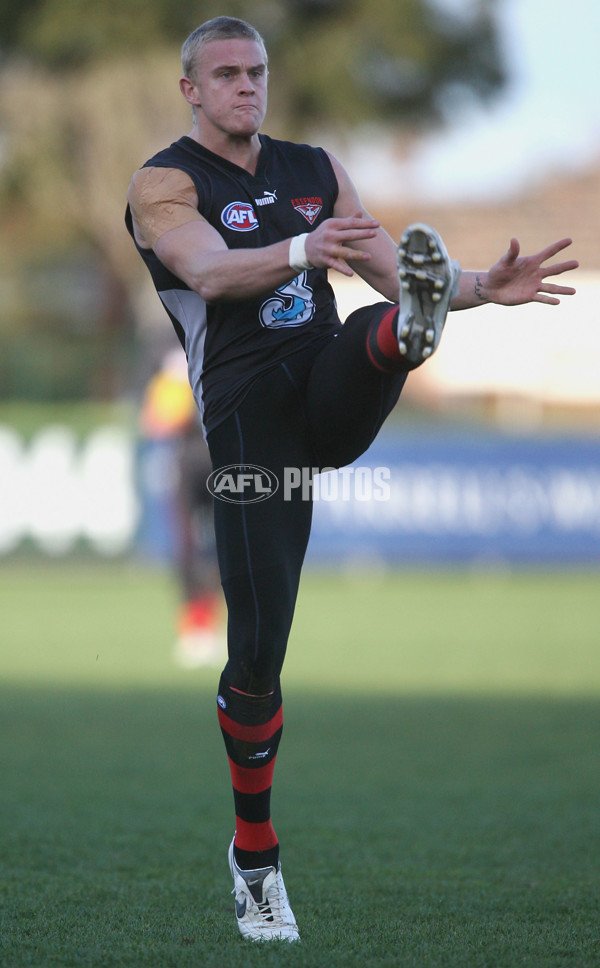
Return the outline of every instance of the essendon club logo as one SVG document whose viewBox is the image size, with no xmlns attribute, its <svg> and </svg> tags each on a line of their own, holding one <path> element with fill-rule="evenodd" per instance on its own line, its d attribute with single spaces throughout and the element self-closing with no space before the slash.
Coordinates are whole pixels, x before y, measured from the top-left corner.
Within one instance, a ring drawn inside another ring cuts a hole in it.
<svg viewBox="0 0 600 968">
<path fill-rule="evenodd" d="M 295 210 L 299 211 L 310 224 L 313 224 L 321 211 L 323 206 L 323 201 L 321 197 L 316 196 L 312 197 L 308 197 L 292 199 L 291 202 Z"/>
<path fill-rule="evenodd" d="M 245 232 L 251 231 L 257 228 L 259 224 L 252 205 L 245 202 L 237 201 L 229 204 L 223 211 L 221 215 L 221 221 L 226 227 L 236 231 Z"/>
</svg>

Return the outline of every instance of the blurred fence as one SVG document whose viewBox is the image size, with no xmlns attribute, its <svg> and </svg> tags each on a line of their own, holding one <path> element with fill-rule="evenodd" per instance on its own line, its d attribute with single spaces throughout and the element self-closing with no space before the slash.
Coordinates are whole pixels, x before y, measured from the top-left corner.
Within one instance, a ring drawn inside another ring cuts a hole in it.
<svg viewBox="0 0 600 968">
<path fill-rule="evenodd" d="M 330 565 L 343 562 L 365 566 L 431 563 L 600 563 L 600 439 L 444 433 L 425 431 L 385 433 L 355 466 L 318 476 L 312 485 L 294 470 L 280 487 L 314 489 L 315 511 L 308 563 Z M 174 545 L 174 494 L 177 481 L 173 442 L 137 441 L 131 431 L 115 426 L 100 427 L 80 441 L 67 427 L 50 425 L 25 442 L 12 428 L 0 427 L 0 554 L 6 557 L 26 548 L 56 557 L 71 554 L 84 548 L 96 556 L 134 555 L 161 562 L 171 561 Z"/>
<path fill-rule="evenodd" d="M 350 560 L 382 561 L 388 564 L 451 562 L 474 563 L 600 563 L 600 441 L 564 438 L 534 438 L 484 434 L 466 435 L 427 433 L 423 434 L 380 438 L 359 465 L 374 468 L 373 480 L 379 492 L 369 485 L 369 477 L 348 478 L 345 495 L 342 470 L 316 503 L 314 532 L 309 556 L 311 561 Z"/>
<path fill-rule="evenodd" d="M 135 547 L 139 502 L 135 480 L 135 449 L 131 435 L 117 426 L 100 427 L 80 443 L 72 430 L 59 424 L 40 429 L 27 443 L 10 427 L 0 427 L 0 554 L 7 555 L 26 546 L 49 555 L 62 556 L 84 547 L 101 556 L 128 553 Z"/>
</svg>

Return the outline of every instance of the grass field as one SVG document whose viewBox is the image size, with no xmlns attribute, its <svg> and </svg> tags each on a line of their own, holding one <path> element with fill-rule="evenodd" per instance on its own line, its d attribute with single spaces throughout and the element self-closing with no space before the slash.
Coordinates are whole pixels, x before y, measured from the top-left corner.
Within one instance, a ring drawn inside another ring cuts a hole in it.
<svg viewBox="0 0 600 968">
<path fill-rule="evenodd" d="M 232 832 L 232 798 L 215 712 L 216 670 L 180 671 L 170 659 L 175 591 L 166 575 L 126 566 L 79 567 L 6 565 L 0 571 L 0 822 L 1 966 L 93 966 L 97 968 L 250 968 L 254 966 L 456 968 L 596 968 L 600 962 L 599 902 L 600 792 L 600 732 L 599 573 L 398 574 L 368 578 L 306 575 L 284 676 L 285 728 L 272 800 L 287 885 L 303 939 L 301 945 L 259 947 L 241 941 L 235 925 L 225 852 Z"/>
</svg>

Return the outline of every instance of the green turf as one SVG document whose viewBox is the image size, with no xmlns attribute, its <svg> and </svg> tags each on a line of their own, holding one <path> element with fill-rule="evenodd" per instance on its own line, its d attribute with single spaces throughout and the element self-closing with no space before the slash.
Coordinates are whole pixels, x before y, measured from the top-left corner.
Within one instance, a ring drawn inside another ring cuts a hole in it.
<svg viewBox="0 0 600 968">
<path fill-rule="evenodd" d="M 559 575 L 393 575 L 376 580 L 306 576 L 284 681 L 286 721 L 273 802 L 286 880 L 303 938 L 301 946 L 253 946 L 240 940 L 234 923 L 225 853 L 232 830 L 232 806 L 226 764 L 215 722 L 216 671 L 184 672 L 172 665 L 170 650 L 175 590 L 164 575 L 127 568 L 76 568 L 0 568 L 1 664 L 0 703 L 0 962 L 1 966 L 231 968 L 284 965 L 329 968 L 381 966 L 481 968 L 595 968 L 600 963 L 598 850 L 600 846 L 600 663 L 596 617 L 600 578 L 595 573 Z"/>
<path fill-rule="evenodd" d="M 285 685 L 338 692 L 478 693 L 600 695 L 599 616 L 600 572 L 540 573 L 483 572 L 429 573 L 405 572 L 372 576 L 307 574 L 303 580 L 285 668 Z M 186 688 L 197 683 L 172 665 L 169 644 L 173 636 L 173 615 L 177 600 L 177 591 L 169 577 L 130 566 L 73 567 L 60 565 L 0 566 L 0 610 L 3 632 L 0 643 L 3 677 L 20 682 L 111 688 L 115 686 Z M 202 672 L 201 681 L 214 681 L 214 676 Z"/>
</svg>

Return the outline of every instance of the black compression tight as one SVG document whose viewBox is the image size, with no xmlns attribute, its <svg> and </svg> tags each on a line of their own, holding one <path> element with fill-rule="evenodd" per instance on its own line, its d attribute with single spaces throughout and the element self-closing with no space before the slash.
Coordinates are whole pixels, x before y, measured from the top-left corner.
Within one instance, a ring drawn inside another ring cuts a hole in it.
<svg viewBox="0 0 600 968">
<path fill-rule="evenodd" d="M 257 696 L 274 690 L 281 672 L 294 611 L 301 570 L 310 533 L 312 506 L 301 488 L 285 489 L 286 468 L 341 467 L 357 459 L 369 446 L 398 399 L 407 373 L 384 373 L 372 366 L 366 348 L 368 331 L 392 307 L 386 302 L 357 311 L 348 318 L 339 335 L 293 355 L 261 377 L 253 386 L 238 409 L 209 434 L 208 442 L 214 469 L 232 465 L 256 465 L 268 469 L 281 484 L 275 494 L 262 502 L 241 504 L 215 500 L 215 528 L 222 583 L 228 607 L 228 638 L 229 658 L 224 675 L 231 687 Z"/>
</svg>

